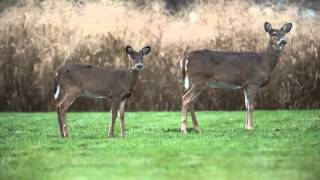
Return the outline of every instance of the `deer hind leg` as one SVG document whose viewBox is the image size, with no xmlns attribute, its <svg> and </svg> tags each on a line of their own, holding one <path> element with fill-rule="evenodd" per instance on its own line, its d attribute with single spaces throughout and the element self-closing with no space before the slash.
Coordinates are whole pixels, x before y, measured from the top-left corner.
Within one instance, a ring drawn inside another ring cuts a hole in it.
<svg viewBox="0 0 320 180">
<path fill-rule="evenodd" d="M 108 138 L 113 138 L 114 136 L 114 130 L 115 122 L 117 117 L 117 113 L 119 108 L 119 104 L 120 100 L 112 99 L 111 102 L 111 122 L 110 127 L 108 133 Z"/>
<path fill-rule="evenodd" d="M 187 133 L 187 113 L 188 109 L 190 106 L 191 104 L 191 109 L 190 109 L 192 117 L 192 121 L 193 125 L 195 131 L 199 131 L 198 123 L 194 112 L 194 105 L 199 96 L 203 91 L 205 88 L 205 86 L 203 85 L 194 85 L 183 95 L 182 100 L 182 112 L 181 129 L 181 133 Z"/>
<path fill-rule="evenodd" d="M 57 106 L 58 121 L 59 123 L 60 133 L 61 137 L 68 137 L 68 131 L 66 118 L 66 114 L 68 109 L 72 104 L 80 95 L 80 91 L 75 91 L 71 93 L 66 93 L 63 97 L 62 99 Z"/>
<path fill-rule="evenodd" d="M 244 90 L 245 98 L 245 104 L 247 109 L 247 113 L 246 120 L 245 129 L 249 130 L 253 130 L 253 112 L 255 104 L 255 99 L 257 92 L 258 88 L 254 86 L 249 86 Z"/>
<path fill-rule="evenodd" d="M 125 114 L 125 108 L 124 110 L 125 106 L 125 102 L 124 100 L 120 102 L 119 110 L 120 118 L 121 135 L 122 138 L 126 137 L 125 136 L 125 122 L 124 118 Z"/>
</svg>

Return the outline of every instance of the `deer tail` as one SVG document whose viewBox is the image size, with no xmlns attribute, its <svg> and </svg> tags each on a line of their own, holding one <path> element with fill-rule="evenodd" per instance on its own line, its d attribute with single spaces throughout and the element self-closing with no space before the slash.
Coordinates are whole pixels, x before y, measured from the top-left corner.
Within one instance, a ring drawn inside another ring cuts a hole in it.
<svg viewBox="0 0 320 180">
<path fill-rule="evenodd" d="M 183 57 L 180 61 L 180 70 L 182 81 L 181 80 L 182 84 L 181 92 L 182 96 L 185 92 L 185 91 L 189 89 L 189 79 L 187 73 L 187 69 L 188 59 L 185 57 L 187 56 Z"/>
</svg>

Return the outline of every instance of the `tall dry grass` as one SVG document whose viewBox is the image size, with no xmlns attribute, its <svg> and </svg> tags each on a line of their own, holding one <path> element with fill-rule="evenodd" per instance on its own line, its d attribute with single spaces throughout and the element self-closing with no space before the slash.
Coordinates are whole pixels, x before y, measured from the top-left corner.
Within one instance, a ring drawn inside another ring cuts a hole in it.
<svg viewBox="0 0 320 180">
<path fill-rule="evenodd" d="M 152 54 L 145 59 L 146 68 L 141 74 L 139 82 L 133 95 L 128 102 L 128 109 L 133 110 L 178 110 L 180 106 L 178 60 L 185 52 L 200 48 L 234 51 L 263 51 L 266 47 L 268 37 L 263 28 L 264 21 L 270 21 L 274 27 L 279 27 L 286 22 L 290 22 L 294 24 L 292 32 L 288 35 L 289 41 L 273 74 L 270 84 L 258 93 L 258 108 L 320 108 L 320 62 L 318 54 L 320 50 L 320 26 L 319 19 L 305 19 L 300 17 L 296 6 L 292 6 L 280 11 L 270 8 L 264 8 L 258 5 L 241 1 L 218 1 L 214 3 L 199 2 L 171 16 L 160 1 L 153 1 L 142 7 L 138 7 L 128 2 L 118 1 L 84 1 L 80 3 L 64 0 L 49 0 L 41 2 L 24 0 L 18 5 L 8 8 L 0 14 L 0 110 L 35 111 L 53 110 L 55 106 L 52 93 L 52 83 L 55 69 L 62 65 L 72 63 L 88 63 L 103 67 L 107 66 L 122 67 L 128 67 L 128 61 L 124 51 L 125 45 L 131 45 L 137 49 L 147 45 L 152 45 Z M 229 92 L 218 90 L 210 90 L 199 100 L 198 109 L 234 109 L 243 108 L 243 97 L 242 92 Z M 81 99 L 74 105 L 73 110 L 103 110 L 108 105 L 104 102 L 85 99 Z"/>
</svg>

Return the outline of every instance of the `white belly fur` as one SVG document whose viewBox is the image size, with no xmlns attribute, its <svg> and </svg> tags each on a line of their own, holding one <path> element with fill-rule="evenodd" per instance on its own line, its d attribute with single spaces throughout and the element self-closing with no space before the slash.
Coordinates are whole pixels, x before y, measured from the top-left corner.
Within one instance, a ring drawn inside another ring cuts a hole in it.
<svg viewBox="0 0 320 180">
<path fill-rule="evenodd" d="M 242 87 L 240 86 L 235 85 L 227 83 L 220 81 L 221 82 L 209 83 L 210 88 L 211 87 L 214 88 L 229 89 L 235 90 L 242 89 Z"/>
<path fill-rule="evenodd" d="M 107 97 L 94 94 L 88 91 L 83 91 L 85 92 L 81 95 L 83 96 L 91 98 L 100 98 L 98 99 L 103 98 L 107 98 Z"/>
</svg>

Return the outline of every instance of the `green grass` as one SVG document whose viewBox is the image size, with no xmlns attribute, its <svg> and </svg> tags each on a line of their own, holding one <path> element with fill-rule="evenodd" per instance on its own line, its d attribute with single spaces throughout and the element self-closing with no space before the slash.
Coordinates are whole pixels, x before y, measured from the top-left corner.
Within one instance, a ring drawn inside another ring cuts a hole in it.
<svg viewBox="0 0 320 180">
<path fill-rule="evenodd" d="M 66 139 L 59 138 L 56 113 L 0 113 L 0 179 L 140 179 L 241 179 L 245 180 L 254 179 L 291 179 L 320 179 L 320 110 L 298 111 L 255 111 L 255 131 L 249 132 L 244 130 L 245 112 L 197 112 L 198 120 L 203 131 L 201 135 L 191 132 L 187 135 L 183 135 L 178 132 L 180 125 L 180 112 L 134 112 L 126 113 L 127 136 L 124 140 L 120 138 L 119 120 L 117 120 L 116 137 L 110 141 L 105 138 L 110 121 L 109 113 L 68 113 L 68 119 L 70 138 Z M 189 116 L 187 125 L 191 128 L 191 120 Z"/>
</svg>

